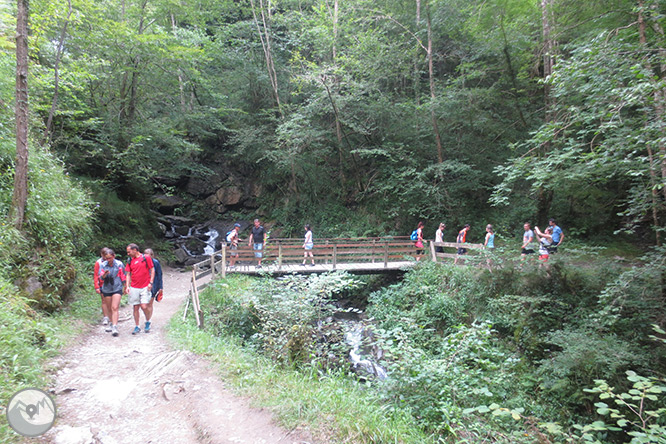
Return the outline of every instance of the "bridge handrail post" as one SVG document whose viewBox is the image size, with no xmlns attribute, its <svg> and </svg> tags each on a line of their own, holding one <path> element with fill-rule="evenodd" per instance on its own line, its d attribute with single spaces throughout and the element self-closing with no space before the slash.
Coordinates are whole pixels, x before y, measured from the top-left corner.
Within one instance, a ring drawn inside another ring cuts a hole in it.
<svg viewBox="0 0 666 444">
<path fill-rule="evenodd" d="M 226 245 L 224 242 L 222 245 L 222 257 L 221 262 L 222 268 L 221 272 L 222 274 L 222 278 L 226 278 Z"/>
<path fill-rule="evenodd" d="M 278 271 L 281 271 L 282 265 L 282 245 L 281 241 L 277 240 L 278 246 Z"/>
<path fill-rule="evenodd" d="M 375 253 L 376 243 L 376 239 L 373 238 L 372 249 L 371 258 L 372 256 L 372 262 L 374 265 L 375 261 Z"/>
<path fill-rule="evenodd" d="M 332 269 L 335 270 L 336 270 L 337 262 L 337 242 L 334 241 L 333 246 L 333 250 Z"/>
<path fill-rule="evenodd" d="M 436 263 L 437 261 L 435 247 L 434 242 L 430 242 L 430 248 L 432 257 L 432 261 Z"/>
<path fill-rule="evenodd" d="M 387 268 L 388 266 L 388 252 L 389 242 L 390 241 L 386 240 L 384 246 L 384 268 Z"/>
</svg>

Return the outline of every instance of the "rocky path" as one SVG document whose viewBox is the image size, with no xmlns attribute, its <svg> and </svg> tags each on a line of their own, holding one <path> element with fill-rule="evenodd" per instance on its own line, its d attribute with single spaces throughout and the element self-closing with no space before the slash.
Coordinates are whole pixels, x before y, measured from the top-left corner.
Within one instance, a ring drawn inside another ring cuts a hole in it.
<svg viewBox="0 0 666 444">
<path fill-rule="evenodd" d="M 236 397 L 226 389 L 213 370 L 204 359 L 186 351 L 175 350 L 168 344 L 164 328 L 170 318 L 177 313 L 187 294 L 189 274 L 166 268 L 164 272 L 166 295 L 163 301 L 155 304 L 152 332 L 135 335 L 129 334 L 134 325 L 129 306 L 121 307 L 120 335 L 114 338 L 100 326 L 93 327 L 90 332 L 52 363 L 56 374 L 54 390 L 58 416 L 55 426 L 38 441 L 59 444 L 95 444 L 200 443 L 305 444 L 314 442 L 305 432 L 283 430 L 273 423 L 269 412 L 251 408 L 247 400 Z"/>
</svg>

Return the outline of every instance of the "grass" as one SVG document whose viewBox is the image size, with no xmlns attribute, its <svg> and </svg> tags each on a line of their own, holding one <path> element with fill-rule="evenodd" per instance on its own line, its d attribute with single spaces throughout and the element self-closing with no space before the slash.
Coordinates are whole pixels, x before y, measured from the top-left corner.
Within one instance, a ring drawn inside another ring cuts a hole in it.
<svg viewBox="0 0 666 444">
<path fill-rule="evenodd" d="M 8 280 L 0 275 L 0 399 L 3 419 L 4 410 L 11 396 L 19 390 L 28 387 L 47 389 L 49 385 L 49 376 L 46 362 L 55 356 L 99 314 L 98 297 L 90 297 L 90 292 L 83 287 L 84 283 L 80 282 L 76 287 L 75 296 L 65 309 L 50 315 L 44 314 L 31 308 L 28 300 L 17 295 L 15 289 Z M 20 442 L 22 437 L 14 432 L 4 420 L 0 424 L 0 442 L 7 443 Z M 87 274 L 79 270 L 79 281 L 83 281 Z"/>
<path fill-rule="evenodd" d="M 313 369 L 299 371 L 281 367 L 266 357 L 242 346 L 239 339 L 227 336 L 217 336 L 208 331 L 198 329 L 192 316 L 183 324 L 181 316 L 174 316 L 169 326 L 169 337 L 179 346 L 205 356 L 217 364 L 220 377 L 240 394 L 251 397 L 257 405 L 270 408 L 279 422 L 287 429 L 305 426 L 317 437 L 331 443 L 427 443 L 433 441 L 422 433 L 409 413 L 401 410 L 389 410 L 374 399 L 372 392 L 362 384 L 350 380 L 340 373 L 320 373 Z M 243 291 L 247 278 L 228 278 L 227 292 Z"/>
</svg>

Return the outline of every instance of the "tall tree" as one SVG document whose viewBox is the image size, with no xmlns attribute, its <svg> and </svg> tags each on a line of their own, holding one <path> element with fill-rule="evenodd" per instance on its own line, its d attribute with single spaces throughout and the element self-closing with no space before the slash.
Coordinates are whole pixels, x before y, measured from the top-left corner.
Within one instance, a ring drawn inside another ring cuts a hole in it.
<svg viewBox="0 0 666 444">
<path fill-rule="evenodd" d="M 16 129 L 16 155 L 14 187 L 10 216 L 10 220 L 18 230 L 22 229 L 25 221 L 25 214 L 28 192 L 28 116 L 29 112 L 28 91 L 28 34 L 29 0 L 18 0 L 16 44 L 16 103 L 15 107 Z"/>
</svg>

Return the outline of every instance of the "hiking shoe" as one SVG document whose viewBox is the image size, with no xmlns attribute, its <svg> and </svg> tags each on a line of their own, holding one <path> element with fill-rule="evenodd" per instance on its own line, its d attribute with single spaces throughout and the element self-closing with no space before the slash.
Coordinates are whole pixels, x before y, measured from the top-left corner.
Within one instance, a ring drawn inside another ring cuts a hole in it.
<svg viewBox="0 0 666 444">
<path fill-rule="evenodd" d="M 263 266 L 259 264 L 255 267 L 258 269 L 261 269 L 262 267 Z"/>
<path fill-rule="evenodd" d="M 112 331 L 112 327 L 111 324 L 107 323 L 105 328 L 105 332 L 110 332 Z"/>
<path fill-rule="evenodd" d="M 112 336 L 117 337 L 119 334 L 118 330 L 116 325 L 113 325 L 111 329 L 112 332 Z"/>
<path fill-rule="evenodd" d="M 135 335 L 141 332 L 141 330 L 139 326 L 135 326 L 135 327 L 132 332 L 132 335 Z"/>
<path fill-rule="evenodd" d="M 102 321 L 102 325 L 107 326 L 109 323 L 109 318 L 105 316 L 106 317 L 103 317 Z"/>
<path fill-rule="evenodd" d="M 144 330 L 145 333 L 149 333 L 150 331 L 151 326 L 151 322 L 146 320 Z"/>
</svg>

